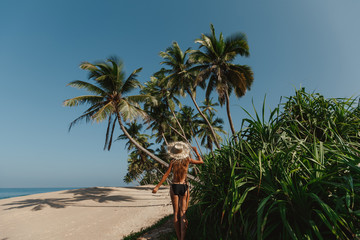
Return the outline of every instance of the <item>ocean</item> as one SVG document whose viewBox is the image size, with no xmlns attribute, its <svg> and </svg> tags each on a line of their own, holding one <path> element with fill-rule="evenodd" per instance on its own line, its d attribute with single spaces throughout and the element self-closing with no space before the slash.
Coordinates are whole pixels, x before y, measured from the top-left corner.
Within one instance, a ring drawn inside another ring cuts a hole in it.
<svg viewBox="0 0 360 240">
<path fill-rule="evenodd" d="M 0 188 L 0 199 L 2 199 L 14 197 L 23 196 L 40 193 L 51 192 L 65 190 L 76 189 L 78 188 Z"/>
</svg>

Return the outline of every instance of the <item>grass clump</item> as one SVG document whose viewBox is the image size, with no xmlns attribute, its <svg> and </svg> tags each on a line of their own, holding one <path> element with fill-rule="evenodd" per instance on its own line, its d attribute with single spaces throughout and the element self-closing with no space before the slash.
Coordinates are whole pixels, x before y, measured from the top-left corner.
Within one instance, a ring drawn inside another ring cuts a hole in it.
<svg viewBox="0 0 360 240">
<path fill-rule="evenodd" d="M 301 89 L 270 113 L 269 118 L 265 121 L 264 106 L 261 117 L 255 110 L 255 115 L 243 120 L 243 126 L 236 140 L 232 139 L 212 156 L 205 157 L 206 164 L 201 166 L 200 183 L 195 184 L 192 195 L 194 205 L 188 215 L 190 220 L 189 239 L 355 239 L 360 237 L 360 169 L 358 165 L 360 161 L 360 109 L 356 99 L 326 99 L 320 94 L 308 93 Z M 197 221 L 201 224 L 192 224 Z"/>
<path fill-rule="evenodd" d="M 123 238 L 123 240 L 135 240 L 143 235 L 148 232 L 155 229 L 160 227 L 163 225 L 173 217 L 173 215 L 169 215 L 161 219 L 153 225 L 147 228 L 143 229 L 140 231 L 135 233 L 131 233 L 131 234 Z M 168 235 L 164 236 L 161 237 L 164 239 L 168 239 L 168 240 L 172 239 L 171 236 L 171 235 L 174 235 L 176 239 L 176 237 L 175 233 L 169 233 Z"/>
</svg>

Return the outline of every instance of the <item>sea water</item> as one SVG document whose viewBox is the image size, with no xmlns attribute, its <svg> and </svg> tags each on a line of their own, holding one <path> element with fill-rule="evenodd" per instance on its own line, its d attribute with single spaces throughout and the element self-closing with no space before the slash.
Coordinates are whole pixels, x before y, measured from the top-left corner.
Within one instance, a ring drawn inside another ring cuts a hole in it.
<svg viewBox="0 0 360 240">
<path fill-rule="evenodd" d="M 33 194 L 50 192 L 66 190 L 74 189 L 78 189 L 76 188 L 0 188 L 0 199 L 10 198 L 13 197 L 24 196 Z"/>
</svg>

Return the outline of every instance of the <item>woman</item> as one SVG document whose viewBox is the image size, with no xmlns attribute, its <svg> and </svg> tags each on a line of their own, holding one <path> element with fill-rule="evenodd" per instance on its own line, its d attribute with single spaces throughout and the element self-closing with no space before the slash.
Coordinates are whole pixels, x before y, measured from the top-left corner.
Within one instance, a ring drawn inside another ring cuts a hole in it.
<svg viewBox="0 0 360 240">
<path fill-rule="evenodd" d="M 172 202 L 174 213 L 174 225 L 176 233 L 178 240 L 184 240 L 186 232 L 187 224 L 187 220 L 185 215 L 188 205 L 190 195 L 189 194 L 189 188 L 187 182 L 187 176 L 188 168 L 190 163 L 195 164 L 202 164 L 204 163 L 201 157 L 198 152 L 196 147 L 192 147 L 192 148 L 197 156 L 197 160 L 190 158 L 190 147 L 188 144 L 181 142 L 173 142 L 168 145 L 168 153 L 171 159 L 171 161 L 168 169 L 164 175 L 161 180 L 153 190 L 152 192 L 156 193 L 161 185 L 168 177 L 172 170 L 173 174 L 173 178 L 172 183 L 170 189 L 170 194 Z"/>
</svg>

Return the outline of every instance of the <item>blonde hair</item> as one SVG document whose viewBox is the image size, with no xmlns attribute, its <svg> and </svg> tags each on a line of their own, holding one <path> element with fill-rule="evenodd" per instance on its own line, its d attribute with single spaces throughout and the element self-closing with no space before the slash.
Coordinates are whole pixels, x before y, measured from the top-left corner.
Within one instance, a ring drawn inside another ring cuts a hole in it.
<svg viewBox="0 0 360 240">
<path fill-rule="evenodd" d="M 190 157 L 185 157 L 187 158 L 178 159 L 174 159 L 172 160 L 174 164 L 179 164 L 186 165 L 188 162 Z"/>
</svg>

